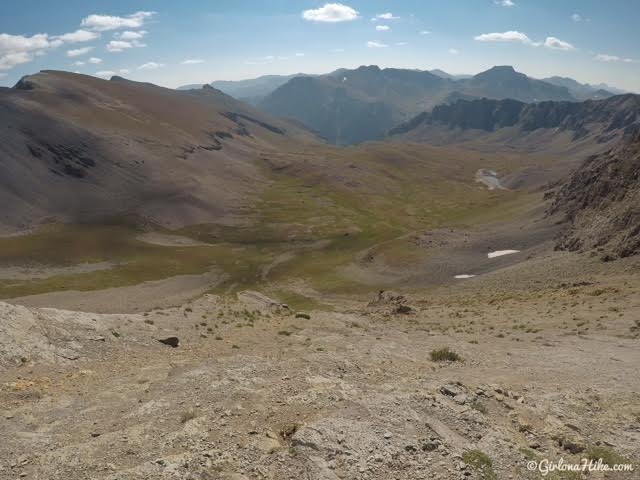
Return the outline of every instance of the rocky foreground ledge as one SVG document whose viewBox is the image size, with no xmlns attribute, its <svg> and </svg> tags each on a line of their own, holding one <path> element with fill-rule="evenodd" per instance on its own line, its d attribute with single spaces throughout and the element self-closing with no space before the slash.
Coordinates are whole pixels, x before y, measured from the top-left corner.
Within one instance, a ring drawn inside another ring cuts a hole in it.
<svg viewBox="0 0 640 480">
<path fill-rule="evenodd" d="M 640 457 L 640 353 L 633 313 L 638 304 L 637 294 L 621 285 L 568 285 L 550 296 L 518 298 L 467 297 L 463 304 L 453 299 L 415 298 L 385 293 L 364 304 L 335 305 L 332 311 L 297 312 L 255 291 L 228 298 L 209 295 L 184 306 L 136 315 L 101 315 L 0 304 L 0 406 L 1 411 L 0 478 L 97 479 L 539 479 L 540 472 L 529 470 L 531 461 L 556 460 L 578 463 L 585 458 L 602 458 L 605 462 L 638 464 Z M 637 478 L 636 473 L 591 473 L 588 478 Z"/>
</svg>

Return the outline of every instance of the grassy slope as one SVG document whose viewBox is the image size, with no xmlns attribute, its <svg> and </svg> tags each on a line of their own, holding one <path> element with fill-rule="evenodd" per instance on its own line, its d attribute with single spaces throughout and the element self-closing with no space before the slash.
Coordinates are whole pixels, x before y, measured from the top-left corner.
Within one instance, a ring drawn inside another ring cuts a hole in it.
<svg viewBox="0 0 640 480">
<path fill-rule="evenodd" d="M 206 225 L 185 228 L 179 232 L 207 242 L 213 246 L 183 247 L 165 247 L 147 244 L 137 240 L 138 229 L 122 225 L 96 225 L 55 226 L 24 237 L 0 238 L 0 265 L 72 265 L 85 262 L 111 261 L 116 265 L 109 270 L 59 276 L 38 280 L 0 280 L 0 299 L 61 290 L 93 290 L 133 284 L 184 274 L 202 273 L 216 267 L 224 271 L 229 278 L 220 289 L 266 288 L 266 284 L 286 298 L 304 301 L 295 294 L 278 287 L 293 279 L 302 279 L 321 292 L 356 291 L 369 288 L 342 277 L 341 267 L 353 261 L 359 253 L 375 246 L 384 247 L 386 260 L 399 265 L 410 262 L 421 252 L 408 250 L 405 242 L 397 240 L 411 232 L 446 225 L 484 222 L 516 214 L 519 207 L 533 200 L 529 194 L 514 192 L 490 192 L 472 181 L 477 168 L 490 167 L 505 172 L 513 170 L 522 161 L 519 157 L 503 155 L 488 163 L 465 151 L 414 145 L 370 144 L 358 148 L 342 149 L 315 146 L 313 151 L 282 154 L 271 152 L 270 158 L 284 168 L 262 167 L 272 182 L 249 217 L 249 225 L 240 227 L 225 227 Z M 288 253 L 283 262 L 277 260 Z"/>
</svg>

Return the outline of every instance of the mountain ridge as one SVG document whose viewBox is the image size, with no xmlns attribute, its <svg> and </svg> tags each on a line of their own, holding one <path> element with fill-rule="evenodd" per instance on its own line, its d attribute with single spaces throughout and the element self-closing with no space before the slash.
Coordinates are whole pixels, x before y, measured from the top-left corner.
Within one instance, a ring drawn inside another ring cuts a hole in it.
<svg viewBox="0 0 640 480">
<path fill-rule="evenodd" d="M 541 102 L 529 104 L 510 99 L 500 100 L 485 99 L 459 100 L 451 104 L 438 105 L 430 112 L 423 112 L 409 121 L 390 130 L 389 136 L 405 135 L 414 132 L 420 128 L 439 127 L 464 130 L 480 130 L 486 132 L 492 132 L 502 128 L 517 126 L 526 132 L 538 129 L 558 129 L 564 131 L 572 131 L 575 139 L 590 134 L 592 125 L 603 125 L 602 130 L 597 132 L 596 141 L 607 141 L 610 136 L 620 132 L 624 136 L 633 134 L 640 126 L 640 95 L 626 94 L 602 100 L 589 100 L 582 102 Z"/>
<path fill-rule="evenodd" d="M 455 79 L 437 75 L 427 71 L 389 68 L 382 69 L 375 65 L 362 66 L 352 70 L 340 69 L 330 74 L 314 77 L 313 81 L 302 83 L 295 77 L 279 87 L 258 104 L 261 109 L 275 116 L 295 119 L 305 124 L 333 143 L 345 145 L 383 138 L 385 131 L 411 118 L 422 111 L 430 110 L 439 104 L 451 101 L 451 95 L 460 98 L 480 97 L 499 98 L 512 98 L 529 102 L 540 100 L 575 100 L 567 88 L 530 78 L 508 66 L 495 67 L 470 78 Z"/>
</svg>

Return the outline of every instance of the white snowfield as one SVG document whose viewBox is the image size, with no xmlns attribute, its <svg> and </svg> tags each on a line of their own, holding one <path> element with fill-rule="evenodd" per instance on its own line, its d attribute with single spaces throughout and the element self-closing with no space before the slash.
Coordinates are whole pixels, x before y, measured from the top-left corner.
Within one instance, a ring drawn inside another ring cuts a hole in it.
<svg viewBox="0 0 640 480">
<path fill-rule="evenodd" d="M 496 251 L 488 253 L 488 258 L 494 258 L 502 256 L 507 255 L 518 253 L 521 252 L 518 250 L 498 250 L 500 251 Z"/>
</svg>

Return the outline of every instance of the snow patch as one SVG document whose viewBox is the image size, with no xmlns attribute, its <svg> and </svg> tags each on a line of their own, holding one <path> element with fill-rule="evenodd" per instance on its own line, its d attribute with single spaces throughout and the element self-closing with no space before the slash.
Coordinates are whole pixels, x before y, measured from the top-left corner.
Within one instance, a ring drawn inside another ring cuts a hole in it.
<svg viewBox="0 0 640 480">
<path fill-rule="evenodd" d="M 488 258 L 494 258 L 502 256 L 507 255 L 518 253 L 521 252 L 518 250 L 498 250 L 500 251 L 496 251 L 488 253 Z"/>
</svg>

